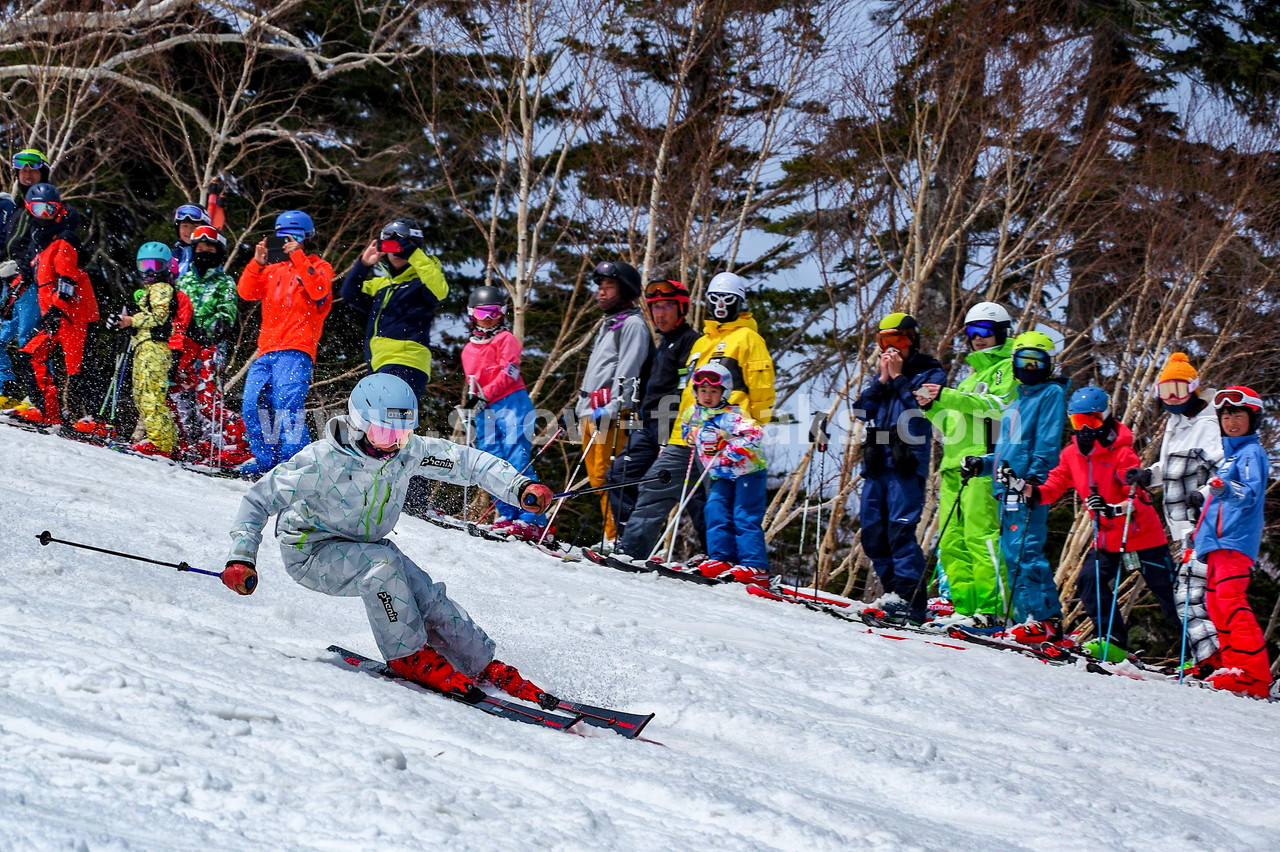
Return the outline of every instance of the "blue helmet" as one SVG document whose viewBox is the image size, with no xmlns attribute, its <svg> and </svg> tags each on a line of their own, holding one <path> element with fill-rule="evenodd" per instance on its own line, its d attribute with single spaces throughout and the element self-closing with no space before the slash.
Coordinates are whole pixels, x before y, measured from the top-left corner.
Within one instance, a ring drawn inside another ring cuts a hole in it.
<svg viewBox="0 0 1280 852">
<path fill-rule="evenodd" d="M 315 234 L 314 224 L 310 216 L 303 211 L 289 210 L 278 215 L 275 224 L 275 229 L 277 236 L 290 236 L 299 241 L 313 238 Z"/>
<path fill-rule="evenodd" d="M 1069 399 L 1067 411 L 1068 415 L 1107 412 L 1109 408 L 1109 397 L 1107 393 L 1098 387 L 1086 386 L 1075 391 Z"/>
<path fill-rule="evenodd" d="M 353 426 L 361 432 L 379 449 L 388 450 L 401 448 L 406 445 L 418 423 L 418 401 L 412 389 L 403 379 L 391 374 L 377 373 L 361 379 L 351 393 L 348 406 L 349 418 Z"/>
</svg>

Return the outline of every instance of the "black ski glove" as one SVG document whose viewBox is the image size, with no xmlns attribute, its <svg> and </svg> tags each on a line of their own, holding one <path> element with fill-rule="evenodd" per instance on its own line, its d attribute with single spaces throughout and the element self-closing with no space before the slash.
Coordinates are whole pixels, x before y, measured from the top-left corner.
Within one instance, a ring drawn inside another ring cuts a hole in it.
<svg viewBox="0 0 1280 852">
<path fill-rule="evenodd" d="M 35 328 L 37 332 L 46 332 L 52 336 L 57 334 L 64 314 L 58 307 L 54 306 L 49 309 L 41 318 Z"/>
<path fill-rule="evenodd" d="M 1197 516 L 1203 508 L 1205 501 L 1205 495 L 1199 491 L 1189 491 L 1185 497 L 1185 501 L 1188 507 L 1195 512 Z"/>
<path fill-rule="evenodd" d="M 972 456 L 964 456 L 960 467 L 962 480 L 967 480 L 982 475 L 984 465 L 982 457 Z"/>
<path fill-rule="evenodd" d="M 1137 485 L 1142 488 L 1149 488 L 1152 481 L 1152 473 L 1150 469 L 1144 468 L 1133 468 L 1125 471 L 1125 483 L 1131 485 Z"/>
<path fill-rule="evenodd" d="M 1114 504 L 1107 503 L 1100 495 L 1095 493 L 1090 495 L 1085 502 L 1087 507 L 1096 514 L 1099 518 L 1114 518 L 1123 515 L 1126 509 L 1126 503 Z"/>
</svg>

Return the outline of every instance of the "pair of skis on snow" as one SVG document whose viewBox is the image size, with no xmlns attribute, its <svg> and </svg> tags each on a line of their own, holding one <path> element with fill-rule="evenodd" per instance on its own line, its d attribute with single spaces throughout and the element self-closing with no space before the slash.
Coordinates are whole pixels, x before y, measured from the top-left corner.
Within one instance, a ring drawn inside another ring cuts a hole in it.
<svg viewBox="0 0 1280 852">
<path fill-rule="evenodd" d="M 555 709 L 563 712 L 552 712 L 494 696 L 488 696 L 477 704 L 465 704 L 493 716 L 555 730 L 569 730 L 578 724 L 608 729 L 628 739 L 637 739 L 655 714 L 633 714 L 571 701 L 561 700 Z M 386 663 L 331 644 L 326 650 L 337 657 L 335 663 L 345 667 L 362 671 L 388 679 L 409 683 L 391 670 Z"/>
</svg>

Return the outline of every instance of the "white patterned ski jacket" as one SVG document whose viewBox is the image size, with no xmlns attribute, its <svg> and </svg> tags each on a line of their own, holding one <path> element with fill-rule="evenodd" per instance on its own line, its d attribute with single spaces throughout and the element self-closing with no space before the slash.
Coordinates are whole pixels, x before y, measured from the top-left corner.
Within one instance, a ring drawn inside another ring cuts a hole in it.
<svg viewBox="0 0 1280 852">
<path fill-rule="evenodd" d="M 375 542 L 387 537 L 399 519 L 411 477 L 421 476 L 453 484 L 476 484 L 502 501 L 518 505 L 520 489 L 530 480 L 505 461 L 493 455 L 442 439 L 414 435 L 408 445 L 388 460 L 369 457 L 356 446 L 347 416 L 329 419 L 324 436 L 266 474 L 244 495 L 231 532 L 232 546 L 227 559 L 255 564 L 264 526 L 271 515 L 280 514 L 275 528 L 283 546 L 296 548 L 305 556 L 319 542 L 334 540 Z"/>
</svg>

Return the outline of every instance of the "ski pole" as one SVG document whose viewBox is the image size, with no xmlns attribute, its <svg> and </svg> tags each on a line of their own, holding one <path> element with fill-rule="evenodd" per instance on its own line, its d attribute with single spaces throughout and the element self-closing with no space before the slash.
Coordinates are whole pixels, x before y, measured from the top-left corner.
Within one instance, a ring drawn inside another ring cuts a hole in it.
<svg viewBox="0 0 1280 852">
<path fill-rule="evenodd" d="M 176 563 L 162 561 L 114 550 L 102 548 L 82 543 L 55 538 L 50 532 L 46 530 L 36 536 L 42 546 L 46 546 L 53 542 L 73 547 L 166 567 L 174 568 L 181 572 L 188 572 L 221 578 L 221 573 L 193 567 L 184 561 Z M 246 587 L 251 591 L 256 585 L 256 578 L 250 576 L 246 581 Z"/>
<path fill-rule="evenodd" d="M 605 492 L 621 488 L 655 482 L 666 483 L 670 482 L 671 475 L 669 470 L 663 469 L 653 476 L 640 478 L 616 484 L 591 487 L 560 492 L 552 495 L 553 499 L 569 498 Z"/>
<path fill-rule="evenodd" d="M 681 486 L 680 497 L 677 503 L 682 505 L 684 501 L 684 494 L 688 490 L 694 459 L 694 452 L 691 446 L 690 451 L 686 464 L 686 470 Z M 669 520 L 651 550 L 646 561 L 655 559 L 658 551 L 670 532 L 674 521 Z M 674 518 L 679 519 L 679 512 Z"/>
<path fill-rule="evenodd" d="M 718 451 L 707 463 L 694 485 L 687 493 L 683 494 L 672 522 L 671 534 L 668 543 L 668 548 L 665 561 L 670 563 L 673 557 L 676 538 L 675 532 L 680 520 L 689 501 L 707 476 L 719 455 Z M 693 445 L 690 445 L 691 454 L 697 452 Z"/>
<path fill-rule="evenodd" d="M 938 545 L 935 549 L 935 556 L 933 569 L 936 573 L 942 540 L 949 526 L 959 507 L 962 493 L 970 480 L 962 476 L 960 486 L 957 491 L 956 498 L 939 532 Z M 927 567 L 922 573 L 913 595 L 913 600 L 917 599 L 926 585 L 926 580 L 930 577 L 931 571 Z"/>
<path fill-rule="evenodd" d="M 539 538 L 538 543 L 542 544 L 551 529 L 560 510 L 564 504 L 563 500 L 559 500 L 549 515 L 547 524 Z M 569 477 L 566 483 L 567 486 L 574 481 L 578 473 L 585 461 L 587 453 L 587 448 L 585 448 Z M 591 439 L 593 443 L 596 435 L 593 434 Z"/>
<path fill-rule="evenodd" d="M 534 463 L 547 449 L 564 431 L 564 427 L 558 427 L 557 431 L 553 434 L 539 450 L 539 451 L 530 458 L 520 470 L 518 475 L 524 475 Z M 488 517 L 495 509 L 499 501 L 495 496 L 491 501 L 489 506 L 476 522 L 478 524 L 483 524 Z"/>
<path fill-rule="evenodd" d="M 1135 567 L 1132 563 L 1136 558 L 1136 554 L 1130 554 L 1127 550 L 1127 539 L 1132 515 L 1133 503 L 1136 495 L 1137 483 L 1131 486 L 1127 503 L 1120 547 L 1121 561 L 1111 588 L 1112 598 L 1108 616 L 1106 636 L 1103 640 L 1103 659 L 1107 658 L 1116 609 L 1119 589 L 1121 585 L 1123 570 L 1127 568 L 1140 571 L 1140 565 Z"/>
</svg>

